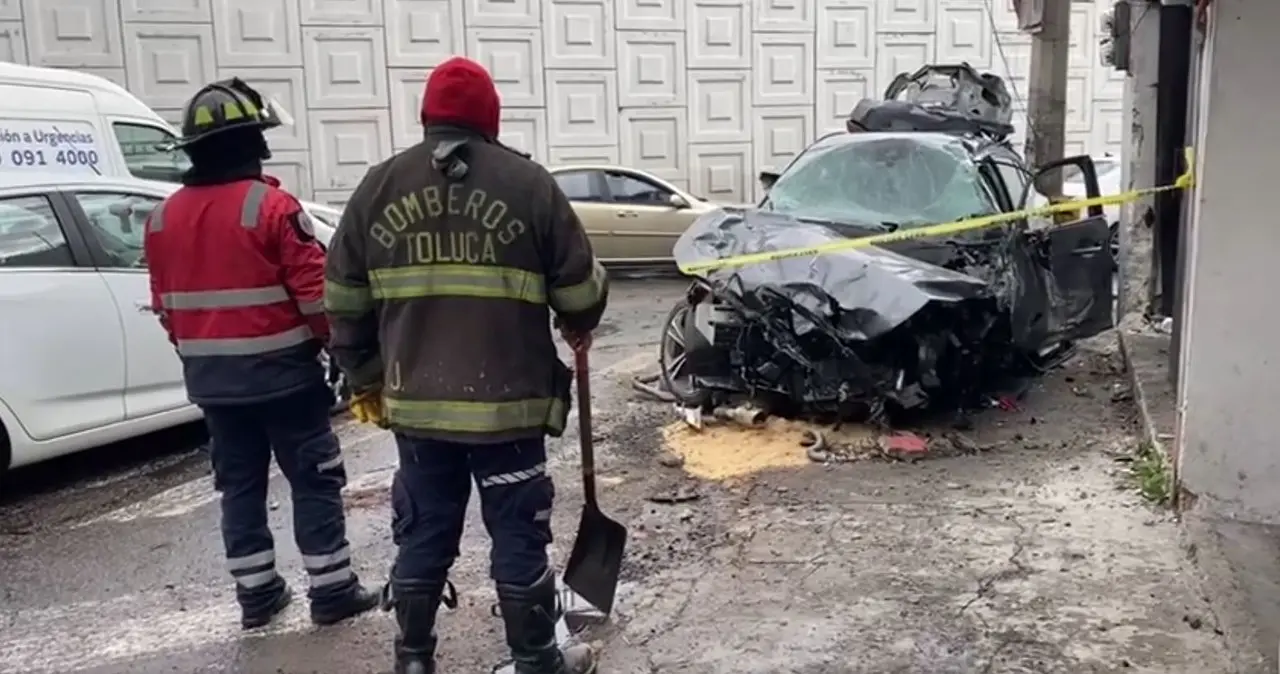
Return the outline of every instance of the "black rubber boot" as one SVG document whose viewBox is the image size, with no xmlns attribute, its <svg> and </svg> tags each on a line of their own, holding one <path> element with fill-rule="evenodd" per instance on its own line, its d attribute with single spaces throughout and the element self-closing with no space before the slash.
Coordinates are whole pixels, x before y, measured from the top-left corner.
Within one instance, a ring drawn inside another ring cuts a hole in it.
<svg viewBox="0 0 1280 674">
<path fill-rule="evenodd" d="M 313 601 L 311 609 L 311 619 L 314 624 L 325 626 L 335 624 L 373 609 L 379 605 L 379 595 L 376 591 L 370 590 L 357 583 L 346 596 L 336 601 L 327 601 L 319 611 Z"/>
<path fill-rule="evenodd" d="M 394 674 L 434 674 L 437 640 L 435 624 L 440 604 L 444 603 L 450 609 L 457 607 L 456 591 L 450 582 L 396 580 L 383 587 L 382 602 L 383 611 L 395 609 L 398 631 L 394 641 L 395 657 Z"/>
<path fill-rule="evenodd" d="M 553 573 L 549 568 L 537 582 L 525 587 L 499 583 L 497 589 L 499 605 L 516 674 L 592 674 L 596 671 L 597 659 L 593 649 L 585 644 L 569 646 L 562 649 L 556 641 L 555 624 L 559 616 L 557 590 Z"/>
<path fill-rule="evenodd" d="M 279 578 L 279 589 L 277 594 L 264 602 L 249 606 L 242 605 L 241 627 L 246 630 L 262 627 L 269 623 L 291 603 L 292 597 L 292 590 Z"/>
</svg>

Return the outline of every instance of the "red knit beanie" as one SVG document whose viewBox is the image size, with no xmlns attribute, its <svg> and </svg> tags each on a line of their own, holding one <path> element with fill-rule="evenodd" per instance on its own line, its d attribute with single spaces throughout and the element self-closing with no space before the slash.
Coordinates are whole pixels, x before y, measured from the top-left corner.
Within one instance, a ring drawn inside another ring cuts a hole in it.
<svg viewBox="0 0 1280 674">
<path fill-rule="evenodd" d="M 426 82 L 421 115 L 422 124 L 452 124 L 472 129 L 490 138 L 496 139 L 499 133 L 500 105 L 498 93 L 492 77 L 479 63 L 463 57 L 452 57 L 439 65 L 433 70 Z"/>
</svg>

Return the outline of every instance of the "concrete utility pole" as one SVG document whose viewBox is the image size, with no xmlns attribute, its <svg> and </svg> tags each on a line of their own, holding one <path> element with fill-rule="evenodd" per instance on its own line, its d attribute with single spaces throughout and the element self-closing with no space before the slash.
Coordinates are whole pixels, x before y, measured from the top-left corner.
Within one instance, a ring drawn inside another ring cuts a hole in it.
<svg viewBox="0 0 1280 674">
<path fill-rule="evenodd" d="M 1030 123 L 1026 143 L 1026 156 L 1032 167 L 1063 158 L 1065 141 L 1067 80 L 1069 60 L 1071 0 L 1043 0 L 1043 9 L 1037 30 L 1033 28 L 1029 88 L 1028 115 Z M 1062 182 L 1062 171 L 1054 171 L 1038 182 L 1037 187 L 1045 196 L 1061 196 Z"/>
</svg>

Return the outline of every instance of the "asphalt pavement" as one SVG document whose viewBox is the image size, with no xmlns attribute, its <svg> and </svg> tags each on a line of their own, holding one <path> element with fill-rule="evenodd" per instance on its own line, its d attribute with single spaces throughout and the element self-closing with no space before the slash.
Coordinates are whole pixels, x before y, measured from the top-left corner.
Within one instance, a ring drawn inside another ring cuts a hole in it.
<svg viewBox="0 0 1280 674">
<path fill-rule="evenodd" d="M 632 530 L 614 624 L 591 634 L 605 652 L 602 674 L 1033 672 L 1039 674 L 1102 672 L 1217 674 L 1223 646 L 1193 582 L 1170 517 L 1142 502 L 1123 479 L 1124 456 L 1135 445 L 1132 412 L 1113 391 L 1120 378 L 1108 349 L 1089 351 L 1036 386 L 1019 409 L 981 413 L 968 432 L 984 451 L 902 464 L 875 460 L 823 465 L 794 458 L 723 478 L 680 466 L 662 440 L 676 418 L 669 405 L 642 399 L 627 384 L 631 374 L 654 371 L 660 323 L 685 286 L 679 280 L 617 282 L 591 357 L 604 508 Z M 0 486 L 0 673 L 60 674 L 261 673 L 368 674 L 390 672 L 391 618 L 376 612 L 335 627 L 313 628 L 300 601 L 268 629 L 241 633 L 220 546 L 217 505 L 198 428 L 186 427 L 12 474 Z M 387 491 L 395 466 L 394 442 L 386 432 L 340 421 L 348 474 L 348 524 L 356 569 L 368 583 L 383 582 L 392 558 Z M 462 605 L 441 615 L 441 672 L 484 673 L 503 659 L 501 623 L 490 615 L 487 542 L 474 503 L 454 576 Z M 575 430 L 552 444 L 551 469 L 557 480 L 556 556 L 563 561 L 581 509 Z M 297 589 L 306 586 L 301 563 L 290 541 L 288 487 L 278 473 L 271 484 L 280 568 Z M 762 440 L 746 438 L 738 449 L 749 449 Z"/>
</svg>

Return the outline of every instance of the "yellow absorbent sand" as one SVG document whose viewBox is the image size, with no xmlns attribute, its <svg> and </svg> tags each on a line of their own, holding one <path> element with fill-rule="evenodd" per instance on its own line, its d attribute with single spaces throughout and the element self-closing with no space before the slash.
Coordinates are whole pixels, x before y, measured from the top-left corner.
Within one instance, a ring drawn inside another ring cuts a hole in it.
<svg viewBox="0 0 1280 674">
<path fill-rule="evenodd" d="M 670 424 L 663 429 L 663 443 L 672 452 L 682 457 L 684 469 L 693 476 L 711 480 L 723 480 L 781 468 L 795 468 L 812 465 L 802 444 L 805 430 L 817 428 L 823 432 L 828 442 L 858 444 L 874 437 L 873 430 L 861 425 L 846 425 L 836 432 L 804 422 L 772 416 L 759 427 L 749 428 L 729 423 L 718 423 L 697 431 L 681 421 Z"/>
</svg>

